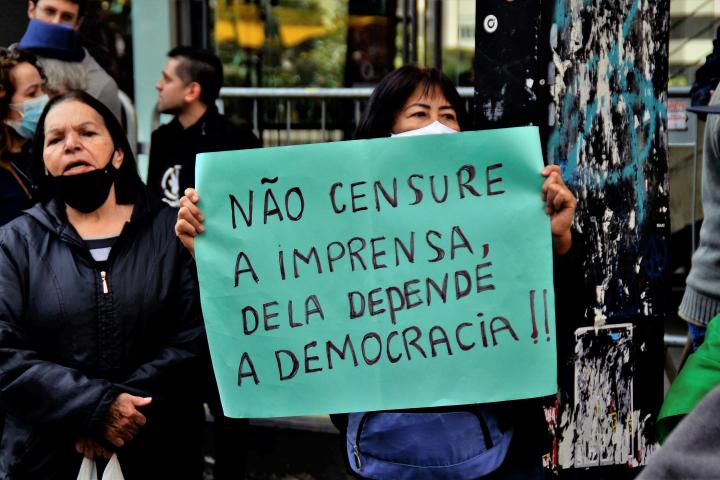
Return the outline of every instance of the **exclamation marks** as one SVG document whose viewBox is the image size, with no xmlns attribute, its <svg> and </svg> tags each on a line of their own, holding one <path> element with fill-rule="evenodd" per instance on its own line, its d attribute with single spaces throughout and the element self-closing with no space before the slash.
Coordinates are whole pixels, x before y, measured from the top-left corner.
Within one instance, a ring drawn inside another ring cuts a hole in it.
<svg viewBox="0 0 720 480">
<path fill-rule="evenodd" d="M 536 345 L 537 341 L 538 333 L 536 322 L 535 307 L 535 290 L 530 290 L 529 294 L 530 296 L 530 309 L 531 313 L 532 331 L 531 338 Z"/>
<path fill-rule="evenodd" d="M 535 305 L 535 298 L 536 290 L 530 290 L 529 295 L 530 310 L 531 314 L 532 330 L 531 337 L 535 345 L 538 341 L 539 331 L 538 333 Z M 547 297 L 547 289 L 543 289 L 543 303 L 544 321 L 544 325 L 546 336 L 546 341 L 550 341 L 549 321 Z"/>
<path fill-rule="evenodd" d="M 548 312 L 547 289 L 543 289 L 543 296 L 544 318 L 544 322 L 546 337 L 546 342 L 550 342 L 549 318 Z"/>
</svg>

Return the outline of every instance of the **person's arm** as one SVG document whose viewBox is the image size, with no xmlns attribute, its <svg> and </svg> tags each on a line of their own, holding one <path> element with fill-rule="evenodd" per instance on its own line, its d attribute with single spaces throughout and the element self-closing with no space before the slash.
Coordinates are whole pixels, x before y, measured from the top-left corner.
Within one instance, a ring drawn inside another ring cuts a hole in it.
<svg viewBox="0 0 720 480">
<path fill-rule="evenodd" d="M 205 228 L 203 224 L 204 216 L 197 205 L 200 201 L 200 197 L 194 189 L 189 188 L 184 192 L 185 194 L 180 200 L 180 208 L 178 212 L 177 221 L 175 225 L 175 231 L 177 236 L 194 258 L 194 240 L 196 236 L 204 232 Z"/>
<path fill-rule="evenodd" d="M 667 479 L 708 479 L 717 478 L 720 471 L 720 458 L 717 454 L 717 446 L 720 439 L 720 423 L 717 419 L 717 413 L 720 408 L 720 387 L 717 387 L 708 394 L 678 425 L 668 437 L 661 448 L 650 455 L 648 463 L 637 479 L 642 480 Z"/>
<path fill-rule="evenodd" d="M 169 233 L 167 249 L 175 249 L 173 255 L 166 256 L 175 264 L 161 266 L 172 280 L 173 297 L 174 301 L 168 302 L 154 320 L 163 322 L 165 333 L 153 356 L 131 373 L 122 383 L 127 390 L 139 395 L 149 395 L 160 402 L 175 395 L 188 395 L 188 388 L 202 373 L 203 364 L 200 359 L 204 352 L 205 339 L 200 307 L 195 266 L 191 254 Z M 167 232 L 172 232 L 173 211 L 167 210 Z"/>
<path fill-rule="evenodd" d="M 555 165 L 547 165 L 540 174 L 546 178 L 541 189 L 541 195 L 546 207 L 546 213 L 550 216 L 553 248 L 554 252 L 559 255 L 563 255 L 567 253 L 572 246 L 572 239 L 571 228 L 577 203 L 575 197 L 565 184 L 562 178 L 560 166 Z"/>
<path fill-rule="evenodd" d="M 93 437 L 106 440 L 117 447 L 132 439 L 144 422 L 144 416 L 134 408 L 149 404 L 149 400 L 124 393 L 121 387 L 103 379 L 89 378 L 81 371 L 46 360 L 33 347 L 31 337 L 27 332 L 25 307 L 28 301 L 27 285 L 38 280 L 29 275 L 28 247 L 22 234 L 7 229 L 0 233 L 0 408 L 34 425 L 60 424 L 88 437 Z"/>
<path fill-rule="evenodd" d="M 27 329 L 26 306 L 29 299 L 27 289 L 31 282 L 40 281 L 29 276 L 28 247 L 20 233 L 5 229 L 0 234 L 0 409 L 20 418 L 29 423 L 38 425 L 60 423 L 75 429 L 96 432 L 102 431 L 106 412 L 115 399 L 122 391 L 106 380 L 89 378 L 83 372 L 44 359 L 33 347 L 32 341 Z"/>
</svg>

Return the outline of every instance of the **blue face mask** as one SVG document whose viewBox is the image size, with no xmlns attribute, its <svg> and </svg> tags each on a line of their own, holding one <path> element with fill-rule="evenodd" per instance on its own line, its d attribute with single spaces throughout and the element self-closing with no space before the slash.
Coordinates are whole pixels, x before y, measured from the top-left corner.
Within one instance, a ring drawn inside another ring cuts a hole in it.
<svg viewBox="0 0 720 480">
<path fill-rule="evenodd" d="M 47 95 L 43 95 L 25 101 L 20 104 L 11 104 L 10 108 L 17 111 L 22 115 L 22 119 L 18 120 L 5 120 L 5 123 L 11 127 L 22 137 L 26 139 L 30 139 L 34 136 L 40 116 L 49 99 Z"/>
</svg>

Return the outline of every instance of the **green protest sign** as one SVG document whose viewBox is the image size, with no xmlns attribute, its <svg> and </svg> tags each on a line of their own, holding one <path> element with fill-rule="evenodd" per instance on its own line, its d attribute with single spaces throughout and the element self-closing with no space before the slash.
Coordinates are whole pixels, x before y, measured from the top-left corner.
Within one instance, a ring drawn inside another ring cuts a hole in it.
<svg viewBox="0 0 720 480">
<path fill-rule="evenodd" d="M 537 128 L 527 127 L 491 131 L 357 141 L 202 154 L 197 159 L 197 184 L 207 231 L 197 239 L 196 250 L 203 311 L 217 380 L 225 413 L 232 417 L 264 417 L 422 407 L 499 401 L 554 394 L 556 387 L 556 361 L 550 224 L 540 194 L 543 164 Z"/>
</svg>

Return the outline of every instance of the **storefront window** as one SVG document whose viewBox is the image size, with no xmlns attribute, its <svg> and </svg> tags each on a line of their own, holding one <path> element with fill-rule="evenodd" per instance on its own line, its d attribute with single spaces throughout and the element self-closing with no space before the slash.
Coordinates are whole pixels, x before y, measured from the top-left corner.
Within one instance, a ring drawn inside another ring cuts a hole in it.
<svg viewBox="0 0 720 480">
<path fill-rule="evenodd" d="M 720 23 L 720 4 L 715 0 L 671 0 L 670 5 L 670 21 L 669 60 L 670 69 L 669 76 L 669 85 L 674 86 L 690 86 L 694 82 L 696 70 L 705 63 L 705 58 L 713 52 L 713 41 L 716 37 L 716 31 Z M 720 60 L 717 65 L 717 77 L 720 78 Z M 720 56 L 720 40 L 717 40 L 718 44 L 716 54 Z"/>
<path fill-rule="evenodd" d="M 210 5 L 213 26 L 211 36 L 214 47 L 225 64 L 227 85 L 254 87 L 349 87 L 373 85 L 395 67 L 414 60 L 423 65 L 436 65 L 434 36 L 440 31 L 443 69 L 455 82 L 469 84 L 475 39 L 475 0 L 451 0 L 442 2 L 428 0 L 214 0 Z M 407 31 L 405 42 L 413 46 L 403 45 L 403 26 Z M 440 29 L 435 28 L 435 21 L 443 23 Z M 435 18 L 439 4 L 441 18 Z"/>
<path fill-rule="evenodd" d="M 214 25 L 213 40 L 217 51 L 225 66 L 226 85 L 235 86 L 292 87 L 300 86 L 331 87 L 342 86 L 347 32 L 347 1 L 298 0 L 266 1 L 216 0 L 213 7 Z"/>
<path fill-rule="evenodd" d="M 327 88 L 372 86 L 393 69 L 411 61 L 430 66 L 442 64 L 443 70 L 459 85 L 472 85 L 472 63 L 475 39 L 475 4 L 474 0 L 340 0 L 215 0 L 209 4 L 212 28 L 210 34 L 212 45 L 225 65 L 225 84 L 229 86 L 282 88 L 287 87 L 306 87 Z M 347 138 L 355 128 L 354 103 L 346 100 L 327 101 L 323 106 L 317 101 L 293 100 L 290 106 L 287 101 L 264 100 L 258 115 L 263 128 L 278 130 L 290 121 L 296 130 L 298 124 L 308 129 L 317 128 L 323 107 L 327 126 L 342 138 Z M 256 106 L 248 100 L 226 99 L 225 103 L 237 121 L 250 119 Z M 442 60 L 434 58 L 439 40 Z"/>
</svg>

